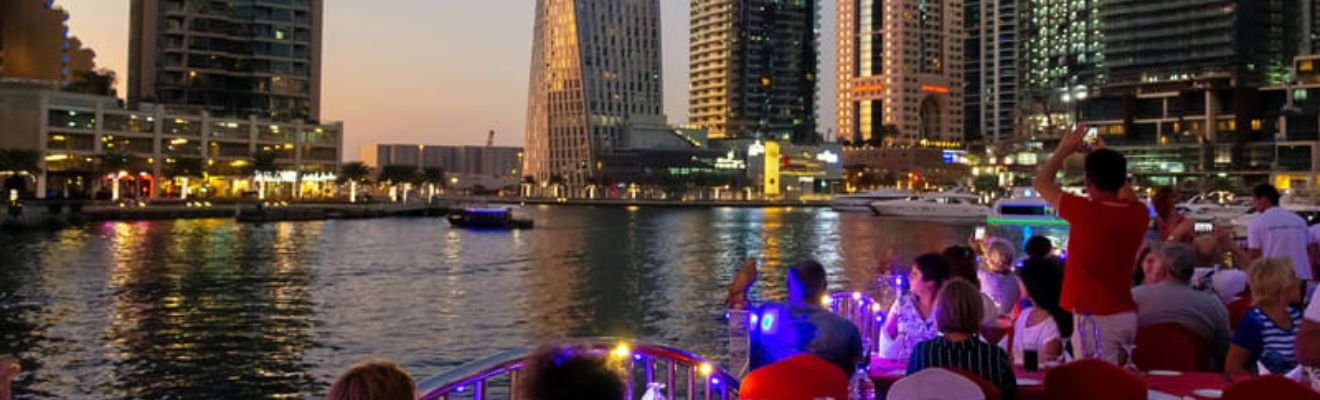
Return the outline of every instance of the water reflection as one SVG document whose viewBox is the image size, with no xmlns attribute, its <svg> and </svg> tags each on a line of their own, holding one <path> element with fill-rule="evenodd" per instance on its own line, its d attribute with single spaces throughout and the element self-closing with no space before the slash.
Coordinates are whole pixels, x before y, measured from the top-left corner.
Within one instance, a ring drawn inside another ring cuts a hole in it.
<svg viewBox="0 0 1320 400">
<path fill-rule="evenodd" d="M 20 355 L 25 372 L 15 388 L 22 398 L 227 398 L 318 396 L 339 371 L 368 355 L 392 358 L 421 377 L 437 373 L 463 362 L 506 349 L 567 336 L 626 336 L 676 344 L 715 359 L 722 358 L 726 338 L 721 306 L 728 281 L 744 258 L 754 257 L 764 262 L 762 282 L 752 294 L 763 301 L 783 298 L 783 266 L 808 257 L 825 263 L 835 289 L 865 289 L 882 248 L 895 246 L 900 260 L 965 240 L 974 226 L 883 220 L 864 214 L 841 214 L 811 208 L 713 209 L 538 207 L 525 210 L 537 219 L 537 229 L 519 232 L 452 230 L 440 219 L 395 219 L 252 225 L 216 220 L 98 224 L 51 234 L 1 234 L 0 305 L 0 352 Z"/>
</svg>

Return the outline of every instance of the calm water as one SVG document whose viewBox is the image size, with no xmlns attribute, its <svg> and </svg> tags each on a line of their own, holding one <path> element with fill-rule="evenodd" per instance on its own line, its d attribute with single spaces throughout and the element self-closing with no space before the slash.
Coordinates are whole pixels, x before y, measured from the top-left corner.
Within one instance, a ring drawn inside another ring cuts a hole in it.
<svg viewBox="0 0 1320 400">
<path fill-rule="evenodd" d="M 337 373 L 367 356 L 395 359 L 420 378 L 498 351 L 562 337 L 595 336 L 639 337 L 674 344 L 718 360 L 724 351 L 723 295 L 733 272 L 746 256 L 763 259 L 762 282 L 782 282 L 782 265 L 812 257 L 828 266 L 834 288 L 849 289 L 865 286 L 880 249 L 893 245 L 902 259 L 964 240 L 974 226 L 879 219 L 866 214 L 840 214 L 822 208 L 704 209 L 538 207 L 527 210 L 537 219 L 537 229 L 520 232 L 478 232 L 450 229 L 442 219 L 397 219 L 244 225 L 225 220 L 106 223 L 44 234 L 0 235 L 0 352 L 19 355 L 24 370 L 15 388 L 20 398 L 197 398 L 312 397 L 321 395 Z M 782 285 L 758 285 L 756 297 L 769 300 L 782 295 Z"/>
</svg>

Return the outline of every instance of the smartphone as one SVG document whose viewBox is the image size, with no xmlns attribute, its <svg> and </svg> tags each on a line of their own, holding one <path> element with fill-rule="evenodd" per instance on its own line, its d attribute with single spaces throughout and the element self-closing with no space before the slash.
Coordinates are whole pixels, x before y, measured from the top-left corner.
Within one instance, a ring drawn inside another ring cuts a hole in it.
<svg viewBox="0 0 1320 400">
<path fill-rule="evenodd" d="M 984 226 L 979 226 L 975 228 L 974 239 L 977 240 L 984 240 L 985 238 L 986 231 L 986 227 Z"/>
<path fill-rule="evenodd" d="M 1213 223 L 1209 222 L 1195 222 L 1194 225 L 1194 233 L 1211 233 L 1213 230 Z"/>
<path fill-rule="evenodd" d="M 1098 138 L 1098 128 L 1094 127 L 1089 127 L 1083 138 L 1083 146 L 1089 149 L 1097 142 Z"/>
</svg>

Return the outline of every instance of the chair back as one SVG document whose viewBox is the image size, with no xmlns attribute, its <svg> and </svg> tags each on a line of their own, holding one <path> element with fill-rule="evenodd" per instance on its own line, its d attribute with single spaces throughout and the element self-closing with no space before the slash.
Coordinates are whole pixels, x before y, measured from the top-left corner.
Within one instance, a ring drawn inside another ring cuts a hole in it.
<svg viewBox="0 0 1320 400">
<path fill-rule="evenodd" d="M 1141 379 L 1121 368 L 1102 360 L 1094 359 L 1087 359 L 1063 365 L 1048 372 L 1045 379 L 1046 398 L 1056 400 L 1098 400 L 1121 399 L 1145 399 L 1148 395 L 1147 385 Z"/>
<path fill-rule="evenodd" d="M 1208 370 L 1209 352 L 1208 346 L 1203 339 L 1176 323 L 1160 323 L 1139 328 L 1136 334 L 1134 356 L 1134 363 L 1143 370 L 1152 370 L 1156 369 L 1180 371 L 1189 371 Z"/>
<path fill-rule="evenodd" d="M 971 372 L 956 368 L 947 368 L 951 371 L 975 383 L 981 390 L 987 400 L 1003 400 L 1004 397 L 1000 389 L 993 383 L 987 379 Z"/>
<path fill-rule="evenodd" d="M 987 400 L 984 392 L 975 382 L 963 376 L 949 370 L 940 368 L 928 368 L 900 379 L 890 388 L 886 398 L 892 400 Z"/>
<path fill-rule="evenodd" d="M 1225 305 L 1229 313 L 1229 315 L 1231 328 L 1235 331 L 1242 320 L 1250 310 L 1252 300 L 1250 295 L 1244 295 Z"/>
<path fill-rule="evenodd" d="M 1320 400 L 1320 394 L 1312 390 L 1307 386 L 1278 375 L 1270 375 L 1248 380 L 1231 386 L 1223 392 L 1222 400 L 1284 399 L 1297 400 Z"/>
</svg>

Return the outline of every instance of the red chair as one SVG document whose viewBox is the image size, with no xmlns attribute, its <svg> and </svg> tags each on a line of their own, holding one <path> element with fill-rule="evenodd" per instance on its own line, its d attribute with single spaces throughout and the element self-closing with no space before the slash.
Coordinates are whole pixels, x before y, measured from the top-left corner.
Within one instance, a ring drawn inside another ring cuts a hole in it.
<svg viewBox="0 0 1320 400">
<path fill-rule="evenodd" d="M 957 368 L 945 368 L 970 380 L 980 387 L 985 396 L 985 400 L 1003 400 L 1004 398 L 1002 393 L 996 385 L 988 380 L 976 374 Z"/>
<path fill-rule="evenodd" d="M 1135 337 L 1134 363 L 1143 370 L 1163 370 L 1188 371 L 1209 370 L 1209 346 L 1204 340 L 1177 323 L 1160 323 L 1139 328 Z"/>
<path fill-rule="evenodd" d="M 1148 391 L 1146 383 L 1136 376 L 1119 367 L 1102 360 L 1086 359 L 1061 366 L 1052 370 L 1046 374 L 1045 383 L 1046 398 L 1057 400 L 1142 400 L 1148 398 Z"/>
<path fill-rule="evenodd" d="M 1249 292 L 1245 292 L 1242 296 L 1227 304 L 1226 307 L 1229 312 L 1231 329 L 1236 330 L 1239 324 L 1251 308 L 1252 299 Z"/>
<path fill-rule="evenodd" d="M 1301 400 L 1320 400 L 1320 394 L 1312 390 L 1307 386 L 1278 375 L 1271 375 L 1248 380 L 1231 386 L 1223 392 L 1222 400 L 1280 399 Z"/>
</svg>

